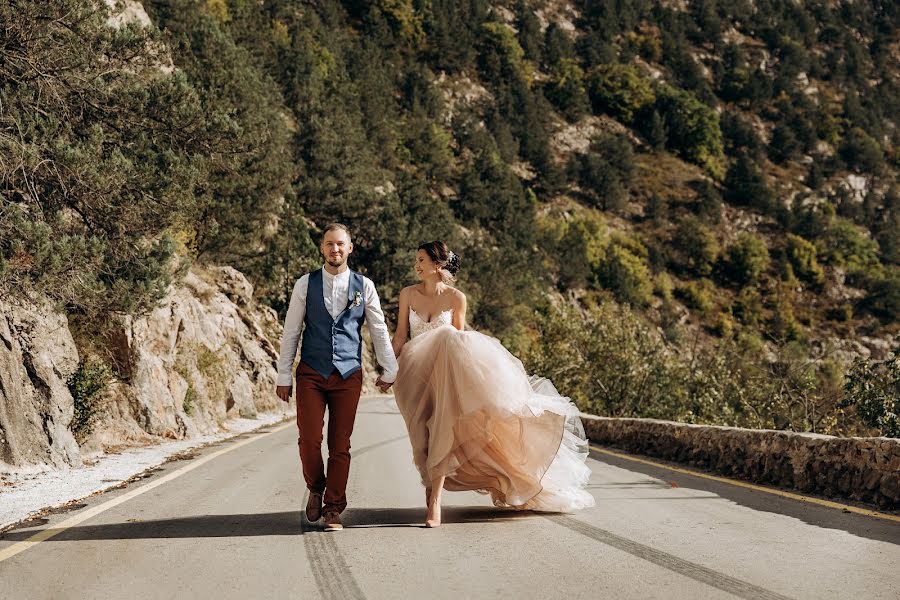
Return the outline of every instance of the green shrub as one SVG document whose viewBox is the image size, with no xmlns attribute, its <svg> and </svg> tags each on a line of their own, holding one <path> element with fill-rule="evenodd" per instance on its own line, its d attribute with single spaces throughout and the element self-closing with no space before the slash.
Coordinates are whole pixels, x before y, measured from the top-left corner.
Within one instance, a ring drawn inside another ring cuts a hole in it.
<svg viewBox="0 0 900 600">
<path fill-rule="evenodd" d="M 188 380 L 188 386 L 182 404 L 183 411 L 188 415 L 191 415 L 193 412 L 196 404 L 197 394 L 192 384 Z"/>
<path fill-rule="evenodd" d="M 644 209 L 644 216 L 648 219 L 659 222 L 664 222 L 668 220 L 669 212 L 669 205 L 667 200 L 663 197 L 656 194 L 650 196 Z"/>
<path fill-rule="evenodd" d="M 720 337 L 725 338 L 729 338 L 733 335 L 735 326 L 734 320 L 730 314 L 726 312 L 719 312 L 715 318 L 712 327 L 713 331 Z"/>
<path fill-rule="evenodd" d="M 848 373 L 844 388 L 845 398 L 840 404 L 841 407 L 855 406 L 860 417 L 868 426 L 878 429 L 883 436 L 900 438 L 900 346 L 894 348 L 892 355 L 888 360 L 871 362 L 867 359 L 857 359 Z"/>
<path fill-rule="evenodd" d="M 584 73 L 575 59 L 565 58 L 553 66 L 550 76 L 550 80 L 546 91 L 548 99 L 556 105 L 569 121 L 573 122 L 588 112 L 589 106 L 584 80 Z"/>
<path fill-rule="evenodd" d="M 568 221 L 561 219 L 544 217 L 539 220 L 538 225 L 540 244 L 550 256 L 551 261 L 557 265 L 560 286 L 566 289 L 574 289 L 586 287 L 602 262 L 608 242 L 605 221 L 598 215 L 591 214 Z"/>
<path fill-rule="evenodd" d="M 864 285 L 868 282 L 880 280 L 883 275 L 883 269 L 878 257 L 878 244 L 866 235 L 865 231 L 847 219 L 835 217 L 822 235 L 816 241 L 818 253 L 829 263 L 846 270 L 850 283 L 854 285 Z"/>
<path fill-rule="evenodd" d="M 647 140 L 655 150 L 660 151 L 665 149 L 668 138 L 668 132 L 665 121 L 659 111 L 653 110 L 649 118 L 649 121 L 644 133 Z"/>
<path fill-rule="evenodd" d="M 878 142 L 874 139 L 863 129 L 856 127 L 848 132 L 842 141 L 839 150 L 841 157 L 850 167 L 863 172 L 880 173 L 884 167 L 884 153 Z"/>
<path fill-rule="evenodd" d="M 795 315 L 793 294 L 784 286 L 776 294 L 770 322 L 771 331 L 776 338 L 785 341 L 800 340 L 802 337 L 803 330 Z"/>
<path fill-rule="evenodd" d="M 769 155 L 773 162 L 781 164 L 797 158 L 802 148 L 793 130 L 786 123 L 780 123 L 774 128 L 771 140 L 769 146 Z"/>
<path fill-rule="evenodd" d="M 628 37 L 629 42 L 635 46 L 642 57 L 651 62 L 661 62 L 663 55 L 663 51 L 660 36 L 659 28 L 653 27 L 646 35 L 642 35 L 635 32 L 629 32 Z"/>
<path fill-rule="evenodd" d="M 425 33 L 423 29 L 423 11 L 418 10 L 412 0 L 380 0 L 374 4 L 384 15 L 394 33 L 403 43 L 415 46 L 419 45 L 425 39 Z"/>
<path fill-rule="evenodd" d="M 748 286 L 741 289 L 732 307 L 731 313 L 742 323 L 749 326 L 757 326 L 763 320 L 764 310 L 762 300 L 759 290 L 753 286 Z"/>
<path fill-rule="evenodd" d="M 0 138 L 0 186 L 3 190 L 0 212 L 0 256 L 6 264 L 0 284 L 0 296 L 36 289 L 84 319 L 101 319 L 110 311 L 141 311 L 151 307 L 163 294 L 172 276 L 167 231 L 194 216 L 204 193 L 197 190 L 208 171 L 208 150 L 203 148 L 213 137 L 195 91 L 182 72 L 165 73 L 158 67 L 164 39 L 154 27 L 108 27 L 109 10 L 105 4 L 67 0 L 46 2 L 27 1 L 0 4 L 0 21 L 5 24 L 0 46 L 4 85 L 0 91 L 5 133 Z"/>
<path fill-rule="evenodd" d="M 571 34 L 564 29 L 556 20 L 550 22 L 544 33 L 544 50 L 545 62 L 550 65 L 556 64 L 564 60 L 577 58 L 577 55 Z"/>
<path fill-rule="evenodd" d="M 672 242 L 674 247 L 680 252 L 684 265 L 699 275 L 707 275 L 711 274 L 713 266 L 719 255 L 720 247 L 717 239 L 712 230 L 703 224 L 700 220 L 693 216 L 689 216 L 682 219 L 679 223 Z"/>
<path fill-rule="evenodd" d="M 686 160 L 702 167 L 714 178 L 721 180 L 725 173 L 725 161 L 723 143 L 718 114 L 691 93 L 662 84 L 657 87 L 655 109 L 662 115 L 668 135 L 667 147 Z"/>
<path fill-rule="evenodd" d="M 746 152 L 752 156 L 758 156 L 762 151 L 764 144 L 749 121 L 735 111 L 726 111 L 721 118 L 721 127 L 729 155 L 737 154 L 740 150 Z"/>
<path fill-rule="evenodd" d="M 702 279 L 698 281 L 692 281 L 678 288 L 679 295 L 689 307 L 704 313 L 710 312 L 715 306 L 713 295 L 716 286 L 708 279 Z"/>
<path fill-rule="evenodd" d="M 600 65 L 589 71 L 588 76 L 588 89 L 593 106 L 597 112 L 605 112 L 627 124 L 633 123 L 636 117 L 655 103 L 656 97 L 650 80 L 642 76 L 634 67 L 617 63 Z"/>
<path fill-rule="evenodd" d="M 864 308 L 888 322 L 896 323 L 900 321 L 900 267 L 891 269 L 882 277 L 869 284 L 869 288 L 863 303 Z"/>
<path fill-rule="evenodd" d="M 837 322 L 846 322 L 853 319 L 853 308 L 851 304 L 844 303 L 828 309 L 825 317 L 829 320 Z"/>
<path fill-rule="evenodd" d="M 818 162 L 813 162 L 810 166 L 805 181 L 806 185 L 813 190 L 817 190 L 821 188 L 825 180 L 824 174 L 821 167 Z"/>
<path fill-rule="evenodd" d="M 751 233 L 743 233 L 738 238 L 736 242 L 727 249 L 727 268 L 729 275 L 741 284 L 746 284 L 754 282 L 765 272 L 770 263 L 770 256 L 764 241 Z"/>
<path fill-rule="evenodd" d="M 729 202 L 741 206 L 745 206 L 759 210 L 765 213 L 772 213 L 776 207 L 776 196 L 769 186 L 766 178 L 758 164 L 745 152 L 741 152 L 736 160 L 728 170 L 725 180 L 726 198 Z"/>
<path fill-rule="evenodd" d="M 610 240 L 611 244 L 620 246 L 628 250 L 629 252 L 643 260 L 647 260 L 649 253 L 647 246 L 635 235 L 629 234 L 619 231 L 613 231 L 610 236 Z"/>
<path fill-rule="evenodd" d="M 477 44 L 481 27 L 490 9 L 489 3 L 479 0 L 432 0 L 428 5 L 428 9 L 423 11 L 424 21 L 423 25 L 428 34 L 427 55 L 437 68 L 457 73 L 471 67 L 472 62 L 477 54 Z"/>
<path fill-rule="evenodd" d="M 824 271 L 817 260 L 817 253 L 815 245 L 801 237 L 792 234 L 788 234 L 787 239 L 787 254 L 789 261 L 794 273 L 801 279 L 813 284 L 820 285 L 824 280 Z"/>
<path fill-rule="evenodd" d="M 713 225 L 720 224 L 722 217 L 722 212 L 723 208 L 722 197 L 714 184 L 708 181 L 704 180 L 700 182 L 697 191 L 697 198 L 695 208 L 696 214 L 706 223 Z"/>
<path fill-rule="evenodd" d="M 654 293 L 660 297 L 665 301 L 671 301 L 674 289 L 674 283 L 671 276 L 666 272 L 663 271 L 654 275 L 653 282 Z"/>
<path fill-rule="evenodd" d="M 626 184 L 634 170 L 634 161 L 632 148 L 630 142 L 622 136 L 609 136 L 592 143 L 589 153 L 577 155 L 570 167 L 578 179 L 579 184 L 591 204 L 604 210 L 621 210 L 626 204 L 628 198 Z"/>
<path fill-rule="evenodd" d="M 609 248 L 599 270 L 599 280 L 604 287 L 612 291 L 619 300 L 634 306 L 644 306 L 650 303 L 653 292 L 653 285 L 651 281 L 649 270 L 643 260 L 624 247 L 613 243 Z"/>
<path fill-rule="evenodd" d="M 680 376 L 677 364 L 671 359 L 669 347 L 655 328 L 647 324 L 634 312 L 625 306 L 608 301 L 594 308 L 583 310 L 566 306 L 544 308 L 535 313 L 534 326 L 536 343 L 522 357 L 528 371 L 549 378 L 562 393 L 572 398 L 581 409 L 603 415 L 671 418 L 680 415 L 679 409 L 684 400 L 685 388 L 676 378 Z"/>
<path fill-rule="evenodd" d="M 79 364 L 76 371 L 68 378 L 67 385 L 73 398 L 74 406 L 74 416 L 69 426 L 78 442 L 83 442 L 92 431 L 95 424 L 101 413 L 102 407 L 101 399 L 103 390 L 113 378 L 112 370 L 107 364 L 98 358 L 90 356 L 83 359 Z"/>
<path fill-rule="evenodd" d="M 222 358 L 219 353 L 210 350 L 204 345 L 199 345 L 196 349 L 196 362 L 198 370 L 204 377 L 211 378 L 220 375 L 222 370 Z"/>
<path fill-rule="evenodd" d="M 504 24 L 497 22 L 487 22 L 482 25 L 483 48 L 479 56 L 482 69 L 489 81 L 498 84 L 511 80 L 516 80 L 530 84 L 533 76 L 533 67 L 524 57 L 524 52 L 513 30 Z"/>
<path fill-rule="evenodd" d="M 413 164 L 419 166 L 430 180 L 444 180 L 450 173 L 453 157 L 451 147 L 452 135 L 433 121 L 423 118 L 412 118 L 405 123 L 404 136 L 401 156 Z"/>
<path fill-rule="evenodd" d="M 526 2 L 522 1 L 516 5 L 516 7 L 518 38 L 526 57 L 530 60 L 539 63 L 542 55 L 542 33 L 540 23 L 532 8 Z"/>
<path fill-rule="evenodd" d="M 834 433 L 866 434 L 852 421 L 845 420 L 837 406 L 840 393 L 841 370 L 832 359 L 810 360 L 810 349 L 800 343 L 766 344 L 754 328 L 746 327 L 714 344 L 699 344 L 678 325 L 671 323 L 672 336 L 645 322 L 632 310 L 609 301 L 591 308 L 577 308 L 562 302 L 558 307 L 545 306 L 536 311 L 530 327 L 533 343 L 521 352 L 527 371 L 550 378 L 562 393 L 573 398 L 582 410 L 608 416 L 661 418 L 689 422 Z M 718 314 L 714 326 L 724 333 L 730 327 L 727 313 Z M 768 356 L 774 353 L 775 361 L 769 362 Z"/>
</svg>

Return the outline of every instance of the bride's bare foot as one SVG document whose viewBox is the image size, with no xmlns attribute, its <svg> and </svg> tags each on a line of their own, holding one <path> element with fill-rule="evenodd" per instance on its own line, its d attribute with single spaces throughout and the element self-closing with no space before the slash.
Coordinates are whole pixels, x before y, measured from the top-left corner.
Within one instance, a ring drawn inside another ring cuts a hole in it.
<svg viewBox="0 0 900 600">
<path fill-rule="evenodd" d="M 426 489 L 426 497 L 427 515 L 425 523 L 425 527 L 430 528 L 435 528 L 441 526 L 441 493 L 444 481 L 443 477 L 432 481 L 432 486 Z"/>
</svg>

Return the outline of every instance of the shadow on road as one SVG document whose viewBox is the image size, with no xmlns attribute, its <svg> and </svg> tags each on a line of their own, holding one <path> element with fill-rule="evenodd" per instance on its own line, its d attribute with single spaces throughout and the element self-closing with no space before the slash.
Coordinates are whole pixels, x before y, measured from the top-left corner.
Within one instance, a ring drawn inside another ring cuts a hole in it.
<svg viewBox="0 0 900 600">
<path fill-rule="evenodd" d="M 77 526 L 66 530 L 47 540 L 57 542 L 87 540 L 109 540 L 264 536 L 298 536 L 303 533 L 301 519 L 303 511 L 244 514 L 208 515 L 166 519 Z M 346 528 L 389 527 L 423 527 L 425 515 L 425 508 L 350 508 L 342 516 Z M 512 511 L 483 507 L 444 507 L 443 512 L 444 524 L 498 522 L 537 516 L 536 513 Z M 34 528 L 24 528 L 0 534 L 0 539 L 7 541 L 20 541 L 32 537 L 38 530 Z M 307 532 L 316 530 L 316 525 L 307 523 Z"/>
<path fill-rule="evenodd" d="M 118 523 L 76 526 L 66 530 L 51 538 L 47 541 L 104 540 L 173 538 L 233 537 L 256 536 L 301 535 L 301 511 L 267 513 L 248 514 L 207 515 L 143 521 L 137 520 Z M 36 533 L 35 529 L 23 529 L 8 532 L 0 536 L 2 540 L 17 541 L 27 539 Z"/>
<path fill-rule="evenodd" d="M 591 451 L 590 455 L 592 459 L 661 480 L 659 486 L 653 486 L 651 481 L 643 482 L 647 487 L 667 487 L 674 483 L 678 487 L 704 491 L 755 510 L 775 513 L 799 519 L 808 524 L 824 528 L 839 529 L 858 536 L 874 540 L 900 544 L 900 524 L 890 521 L 800 501 L 673 471 L 662 467 L 657 467 Z M 598 487 L 608 487 L 615 484 L 606 483 Z M 598 499 L 598 504 L 602 504 L 602 499 Z"/>
<path fill-rule="evenodd" d="M 342 520 L 346 528 L 393 527 L 423 527 L 427 509 L 423 508 L 348 508 L 342 516 Z M 518 511 L 506 510 L 489 507 L 462 507 L 444 506 L 442 510 L 442 523 L 446 524 L 499 522 L 539 516 L 531 511 Z"/>
</svg>

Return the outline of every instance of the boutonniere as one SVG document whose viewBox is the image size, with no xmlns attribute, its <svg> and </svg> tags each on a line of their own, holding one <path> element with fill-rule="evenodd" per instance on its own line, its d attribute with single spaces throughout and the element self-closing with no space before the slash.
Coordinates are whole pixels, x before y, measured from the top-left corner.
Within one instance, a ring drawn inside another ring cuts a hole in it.
<svg viewBox="0 0 900 600">
<path fill-rule="evenodd" d="M 361 305 L 362 301 L 362 296 L 361 292 L 357 291 L 351 303 L 353 307 L 358 307 Z"/>
</svg>

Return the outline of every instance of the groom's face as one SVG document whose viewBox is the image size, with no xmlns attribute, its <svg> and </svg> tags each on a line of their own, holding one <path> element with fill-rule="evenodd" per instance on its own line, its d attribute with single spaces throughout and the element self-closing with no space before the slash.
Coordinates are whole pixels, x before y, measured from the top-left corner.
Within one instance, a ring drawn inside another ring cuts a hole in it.
<svg viewBox="0 0 900 600">
<path fill-rule="evenodd" d="M 320 246 L 320 249 L 324 258 L 329 265 L 333 267 L 341 267 L 346 263 L 348 255 L 352 253 L 353 246 L 349 236 L 346 231 L 339 229 L 334 229 L 326 233 Z"/>
</svg>

